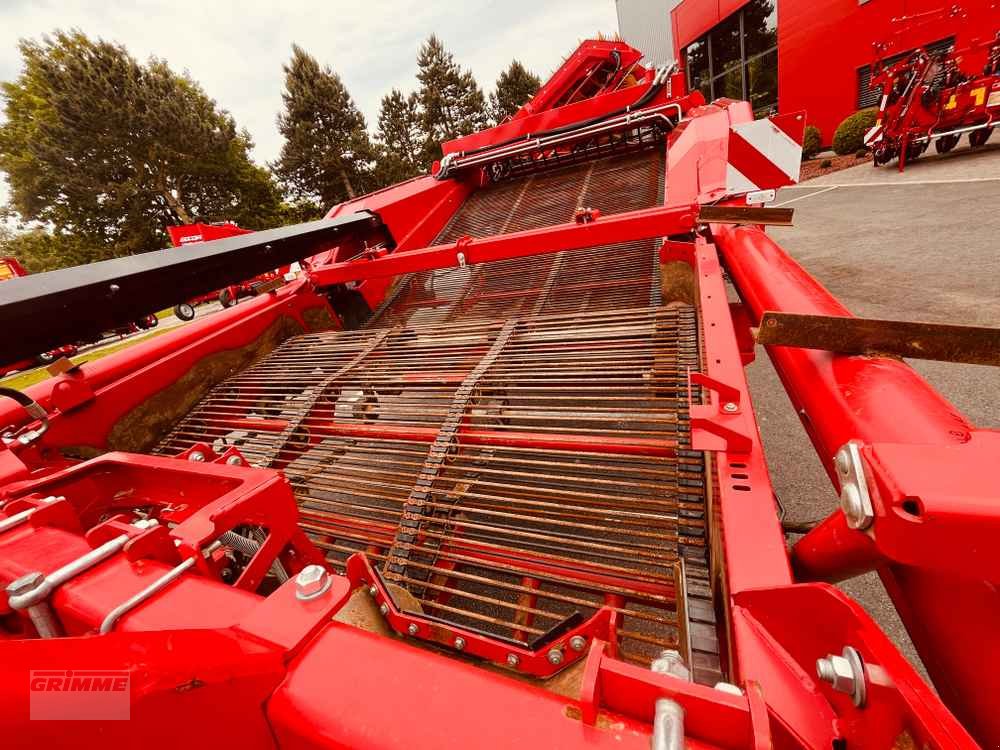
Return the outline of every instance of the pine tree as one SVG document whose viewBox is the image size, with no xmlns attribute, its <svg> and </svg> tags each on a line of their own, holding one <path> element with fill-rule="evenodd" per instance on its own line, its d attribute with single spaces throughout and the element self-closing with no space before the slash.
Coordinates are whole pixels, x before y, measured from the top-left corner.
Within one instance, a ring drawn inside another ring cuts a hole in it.
<svg viewBox="0 0 1000 750">
<path fill-rule="evenodd" d="M 363 193 L 371 187 L 374 151 L 364 119 L 339 76 L 328 67 L 321 68 L 316 59 L 294 44 L 292 58 L 283 68 L 285 73 L 284 112 L 278 116 L 278 127 L 285 140 L 279 159 L 273 166 L 275 173 L 296 200 L 319 201 L 325 208 Z"/>
<path fill-rule="evenodd" d="M 431 35 L 418 52 L 418 78 L 420 85 L 418 96 L 421 109 L 421 119 L 425 137 L 425 157 L 428 161 L 440 155 L 439 144 L 488 126 L 484 96 L 470 70 L 463 71 L 435 35 Z"/>
<path fill-rule="evenodd" d="M 176 74 L 159 59 L 141 65 L 121 45 L 91 40 L 80 32 L 57 32 L 39 42 L 23 40 L 20 45 L 24 66 L 18 79 L 2 85 L 6 121 L 0 128 L 0 167 L 8 176 L 11 206 L 23 222 L 38 221 L 51 227 L 53 242 L 36 235 L 31 241 L 52 248 L 73 240 L 73 263 L 161 248 L 166 242 L 165 226 L 179 221 L 232 219 L 257 229 L 261 215 L 277 210 L 279 195 L 271 177 L 250 160 L 251 139 L 190 77 Z"/>
<path fill-rule="evenodd" d="M 516 58 L 511 63 L 507 70 L 503 71 L 497 79 L 495 91 L 490 94 L 489 101 L 489 114 L 494 124 L 499 124 L 512 116 L 527 102 L 533 97 L 540 87 L 541 83 L 539 77 L 526 69 Z"/>
<path fill-rule="evenodd" d="M 389 94 L 383 97 L 379 114 L 377 138 L 379 142 L 378 181 L 380 185 L 387 185 L 411 178 L 421 173 L 425 167 L 423 160 L 424 137 L 421 128 L 419 101 L 415 92 L 406 97 L 398 89 L 393 89 Z"/>
</svg>

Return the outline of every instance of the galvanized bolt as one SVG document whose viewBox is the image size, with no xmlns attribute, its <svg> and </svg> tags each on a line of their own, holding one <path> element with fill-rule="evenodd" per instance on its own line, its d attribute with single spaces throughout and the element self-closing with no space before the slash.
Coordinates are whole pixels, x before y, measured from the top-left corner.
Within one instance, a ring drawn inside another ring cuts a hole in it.
<svg viewBox="0 0 1000 750">
<path fill-rule="evenodd" d="M 581 651 L 585 648 L 587 641 L 585 637 L 577 635 L 570 638 L 569 643 L 570 647 L 575 651 Z"/>
<path fill-rule="evenodd" d="M 407 629 L 408 634 L 412 636 L 416 636 L 419 631 L 419 627 L 414 623 L 410 623 Z"/>
<path fill-rule="evenodd" d="M 841 506 L 852 528 L 862 528 L 866 525 L 866 515 L 859 489 L 852 483 L 845 483 L 842 487 L 840 497 Z"/>
<path fill-rule="evenodd" d="M 243 465 L 243 461 L 241 457 L 234 454 L 229 456 L 226 460 L 226 464 L 233 466 L 238 466 Z"/>
<path fill-rule="evenodd" d="M 721 692 L 728 693 L 733 695 L 742 696 L 744 692 L 738 686 L 730 683 L 719 681 L 714 686 L 715 689 Z"/>
<path fill-rule="evenodd" d="M 739 408 L 737 404 L 733 402 L 726 402 L 723 406 L 723 411 L 727 413 L 733 413 L 737 412 Z"/>
<path fill-rule="evenodd" d="M 828 654 L 827 657 L 818 659 L 816 663 L 817 674 L 820 679 L 832 686 L 834 690 L 851 695 L 855 705 L 862 708 L 866 702 L 867 684 L 863 665 L 859 653 L 853 648 L 849 646 L 843 649 L 843 655 Z"/>
<path fill-rule="evenodd" d="M 389 607 L 386 603 L 382 603 L 379 608 L 380 613 L 383 617 L 387 615 L 389 611 Z"/>
<path fill-rule="evenodd" d="M 460 651 L 465 649 L 466 643 L 465 639 L 461 637 L 456 637 L 454 640 L 454 648 Z"/>
<path fill-rule="evenodd" d="M 200 451 L 193 451 L 189 454 L 188 459 L 189 461 L 198 462 L 205 462 L 205 454 Z"/>
<path fill-rule="evenodd" d="M 368 593 L 373 597 L 377 595 L 378 594 L 378 590 L 376 586 L 375 585 L 371 585 L 368 589 Z"/>
<path fill-rule="evenodd" d="M 325 568 L 319 565 L 308 565 L 300 571 L 295 580 L 297 598 L 304 601 L 314 599 L 325 593 L 332 584 L 332 578 Z"/>
<path fill-rule="evenodd" d="M 519 665 L 520 661 L 519 656 L 513 653 L 509 653 L 506 658 L 507 664 L 511 667 L 515 668 Z"/>
<path fill-rule="evenodd" d="M 661 674 L 667 674 L 682 680 L 691 680 L 690 672 L 679 652 L 675 649 L 667 649 L 661 651 L 660 656 L 651 663 L 650 667 L 651 671 Z"/>
<path fill-rule="evenodd" d="M 563 659 L 563 653 L 561 649 L 557 648 L 549 649 L 547 656 L 549 662 L 554 665 L 558 665 L 562 663 Z"/>
<path fill-rule="evenodd" d="M 850 456 L 848 450 L 845 448 L 841 448 L 837 453 L 835 457 L 835 462 L 838 472 L 846 475 L 850 469 Z"/>
</svg>

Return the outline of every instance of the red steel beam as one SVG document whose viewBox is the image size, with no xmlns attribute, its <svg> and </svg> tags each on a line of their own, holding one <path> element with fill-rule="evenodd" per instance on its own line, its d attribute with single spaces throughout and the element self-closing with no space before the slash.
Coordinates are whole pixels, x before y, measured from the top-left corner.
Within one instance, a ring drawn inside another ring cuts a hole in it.
<svg viewBox="0 0 1000 750">
<path fill-rule="evenodd" d="M 348 282 L 435 269 L 477 264 L 563 251 L 575 250 L 690 232 L 694 226 L 698 205 L 691 204 L 677 207 L 659 207 L 634 211 L 600 218 L 588 223 L 566 223 L 544 228 L 482 238 L 464 238 L 455 243 L 390 254 L 376 258 L 342 262 L 314 269 L 311 273 L 313 283 L 321 287 Z"/>
</svg>

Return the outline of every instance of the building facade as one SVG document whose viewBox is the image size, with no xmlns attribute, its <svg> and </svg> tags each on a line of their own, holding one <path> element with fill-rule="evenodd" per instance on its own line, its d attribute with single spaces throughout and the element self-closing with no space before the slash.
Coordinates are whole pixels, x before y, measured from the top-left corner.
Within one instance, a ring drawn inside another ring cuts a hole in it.
<svg viewBox="0 0 1000 750">
<path fill-rule="evenodd" d="M 902 56 L 918 46 L 963 48 L 976 41 L 991 38 L 1000 28 L 1000 4 L 993 0 L 958 0 L 960 13 L 952 12 L 957 0 L 935 0 L 683 0 L 670 12 L 674 54 L 687 71 L 689 88 L 703 90 L 707 99 L 726 97 L 749 100 L 757 114 L 806 110 L 808 121 L 820 129 L 823 142 L 829 145 L 838 124 L 855 110 L 877 104 L 879 95 L 868 87 L 876 44 L 888 44 L 887 56 Z M 962 62 L 971 73 L 983 66 L 984 51 Z"/>
</svg>

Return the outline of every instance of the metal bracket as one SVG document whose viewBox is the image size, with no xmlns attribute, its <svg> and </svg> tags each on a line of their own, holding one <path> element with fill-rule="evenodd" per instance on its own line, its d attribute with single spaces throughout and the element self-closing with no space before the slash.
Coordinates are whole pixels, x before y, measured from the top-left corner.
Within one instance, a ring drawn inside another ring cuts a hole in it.
<svg viewBox="0 0 1000 750">
<path fill-rule="evenodd" d="M 747 453 L 752 449 L 753 441 L 744 433 L 745 421 L 741 414 L 741 392 L 736 388 L 697 371 L 688 371 L 688 397 L 691 433 L 691 449 L 696 450 L 722 450 L 739 453 Z M 716 392 L 715 404 L 699 404 L 694 402 L 693 385 L 699 385 Z"/>
</svg>

